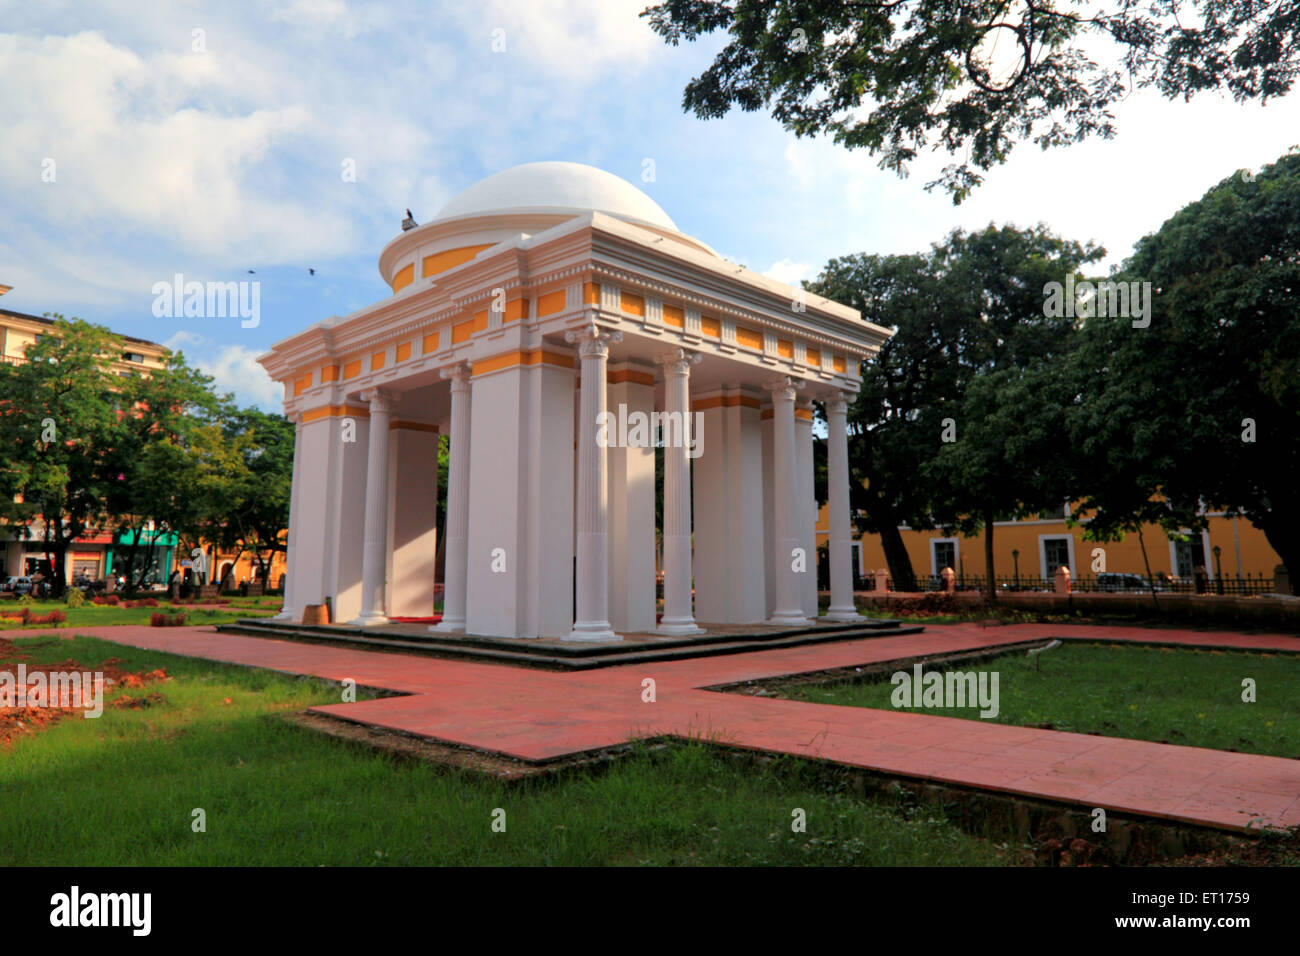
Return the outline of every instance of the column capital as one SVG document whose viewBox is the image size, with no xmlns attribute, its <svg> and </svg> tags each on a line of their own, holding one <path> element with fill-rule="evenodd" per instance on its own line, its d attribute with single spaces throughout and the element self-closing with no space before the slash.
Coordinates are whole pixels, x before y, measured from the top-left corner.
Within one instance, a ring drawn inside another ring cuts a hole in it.
<svg viewBox="0 0 1300 956">
<path fill-rule="evenodd" d="M 607 330 L 593 324 L 586 327 L 568 331 L 565 335 L 566 342 L 579 345 L 579 353 L 582 358 L 595 357 L 608 357 L 609 343 L 622 341 L 622 332 L 617 330 Z"/>
<path fill-rule="evenodd" d="M 841 389 L 834 389 L 826 393 L 824 400 L 828 412 L 846 413 L 848 406 L 856 398 L 856 393 L 845 391 Z"/>
<path fill-rule="evenodd" d="M 703 356 L 699 353 L 680 348 L 675 348 L 654 357 L 656 363 L 664 366 L 666 375 L 670 373 L 681 375 L 689 374 L 690 366 L 700 364 Z"/>
<path fill-rule="evenodd" d="M 472 372 L 472 365 L 467 362 L 463 362 L 440 369 L 440 377 L 445 380 L 452 380 L 452 390 L 467 388 Z"/>
<path fill-rule="evenodd" d="M 396 399 L 395 395 L 388 391 L 380 389 L 370 389 L 361 395 L 362 399 L 368 402 L 370 411 L 382 413 L 391 412 Z"/>
<path fill-rule="evenodd" d="M 792 402 L 797 398 L 797 393 L 804 388 L 805 382 L 789 376 L 782 376 L 763 383 L 763 387 L 772 393 L 774 399 L 781 398 Z"/>
</svg>

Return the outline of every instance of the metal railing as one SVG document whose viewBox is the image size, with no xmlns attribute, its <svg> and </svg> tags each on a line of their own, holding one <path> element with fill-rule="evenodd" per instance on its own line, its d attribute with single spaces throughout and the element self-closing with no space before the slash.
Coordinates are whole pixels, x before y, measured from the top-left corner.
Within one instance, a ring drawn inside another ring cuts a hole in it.
<svg viewBox="0 0 1300 956">
<path fill-rule="evenodd" d="M 1277 589 L 1274 576 L 1257 574 L 1253 575 L 1192 578 L 1155 577 L 1154 586 L 1157 593 L 1206 594 L 1233 596 L 1248 596 L 1274 593 Z M 1088 576 L 1072 579 L 1071 588 L 1074 593 L 1150 593 L 1152 582 L 1144 575 L 1126 573 L 1121 576 Z M 1055 580 L 1026 575 L 995 576 L 997 588 L 1000 593 L 1049 593 L 1055 591 Z M 982 591 L 986 589 L 986 576 L 958 573 L 955 582 L 956 591 Z M 916 574 L 916 590 L 922 592 L 943 591 L 943 583 L 940 575 Z M 854 588 L 859 591 L 870 592 L 875 590 L 874 575 L 854 576 Z M 895 585 L 891 577 L 888 587 L 894 591 Z"/>
</svg>

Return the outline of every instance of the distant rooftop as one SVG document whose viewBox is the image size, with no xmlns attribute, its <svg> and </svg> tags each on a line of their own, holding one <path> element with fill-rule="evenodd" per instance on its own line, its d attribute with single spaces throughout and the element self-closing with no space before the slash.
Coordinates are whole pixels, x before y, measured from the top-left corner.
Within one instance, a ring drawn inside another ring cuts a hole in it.
<svg viewBox="0 0 1300 956">
<path fill-rule="evenodd" d="M 49 326 L 54 325 L 54 320 L 48 318 L 0 308 L 0 315 L 43 324 Z M 165 350 L 164 346 L 152 341 L 115 332 L 113 334 L 117 335 L 125 341 L 154 347 Z"/>
</svg>

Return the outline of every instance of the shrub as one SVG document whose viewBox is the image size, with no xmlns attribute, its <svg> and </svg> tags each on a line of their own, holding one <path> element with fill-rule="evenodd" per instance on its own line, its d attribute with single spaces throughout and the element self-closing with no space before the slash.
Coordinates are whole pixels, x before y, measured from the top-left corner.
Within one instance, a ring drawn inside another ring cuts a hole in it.
<svg viewBox="0 0 1300 956">
<path fill-rule="evenodd" d="M 65 594 L 65 603 L 70 608 L 81 608 L 85 603 L 85 597 L 83 593 L 80 589 L 74 587 L 67 590 Z"/>
<path fill-rule="evenodd" d="M 118 595 L 114 594 L 110 594 L 104 597 L 104 603 L 110 606 L 117 606 L 122 602 Z"/>
<path fill-rule="evenodd" d="M 18 603 L 20 606 L 27 607 L 33 606 L 35 602 L 34 598 L 28 593 L 23 593 L 18 599 Z"/>
<path fill-rule="evenodd" d="M 150 626 L 155 627 L 169 627 L 184 626 L 185 622 L 186 614 L 182 612 L 178 614 L 172 615 L 156 612 L 151 615 Z"/>
<path fill-rule="evenodd" d="M 146 598 L 141 602 L 144 606 L 151 607 L 159 607 L 159 601 L 155 598 Z"/>
<path fill-rule="evenodd" d="M 53 610 L 45 615 L 26 613 L 26 623 L 30 625 L 61 623 L 66 621 L 66 615 L 63 611 L 57 610 Z"/>
</svg>

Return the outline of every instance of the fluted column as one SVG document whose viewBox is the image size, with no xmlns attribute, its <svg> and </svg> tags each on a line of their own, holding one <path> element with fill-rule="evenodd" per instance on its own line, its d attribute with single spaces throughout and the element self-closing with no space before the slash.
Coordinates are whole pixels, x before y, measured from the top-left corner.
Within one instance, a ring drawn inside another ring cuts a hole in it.
<svg viewBox="0 0 1300 956">
<path fill-rule="evenodd" d="M 369 626 L 387 623 L 388 619 L 385 612 L 385 587 L 387 556 L 387 510 L 389 425 L 393 397 L 380 390 L 374 390 L 365 396 L 369 405 L 369 418 L 363 542 L 361 615 L 350 623 L 357 625 Z"/>
<path fill-rule="evenodd" d="M 593 324 L 589 328 L 567 332 L 566 340 L 579 346 L 581 361 L 580 406 L 578 421 L 578 456 L 576 530 L 576 605 L 573 629 L 566 639 L 578 641 L 609 641 L 618 639 L 609 622 L 608 562 L 609 558 L 608 523 L 608 459 L 606 447 L 597 441 L 598 422 L 607 410 L 607 362 L 610 342 L 621 342 L 622 332 L 604 330 Z"/>
<path fill-rule="evenodd" d="M 656 359 L 664 367 L 666 420 L 663 437 L 664 459 L 663 528 L 664 612 L 656 631 L 668 634 L 697 634 L 705 632 L 694 622 L 693 604 L 691 470 L 688 444 L 691 418 L 689 391 L 690 368 L 701 360 L 701 355 L 680 348 Z"/>
<path fill-rule="evenodd" d="M 851 548 L 852 534 L 847 437 L 847 396 L 838 390 L 826 402 L 828 425 L 828 529 L 830 576 L 830 604 L 827 615 L 828 619 L 854 621 L 862 619 L 856 609 L 852 585 Z"/>
<path fill-rule="evenodd" d="M 466 625 L 466 596 L 468 541 L 468 512 L 470 469 L 471 369 L 467 362 L 441 370 L 441 378 L 450 380 L 451 401 L 447 498 L 446 509 L 446 547 L 444 557 L 444 593 L 442 619 L 431 631 L 463 631 Z"/>
<path fill-rule="evenodd" d="M 300 616 L 296 568 L 296 559 L 300 553 L 297 542 L 302 517 L 301 512 L 303 423 L 301 413 L 293 416 L 295 426 L 295 440 L 291 479 L 290 511 L 285 561 L 285 579 L 284 598 L 281 612 L 275 616 L 275 620 L 297 621 Z M 220 573 L 218 561 L 218 568 L 210 580 L 216 580 L 215 575 Z"/>
<path fill-rule="evenodd" d="M 808 622 L 801 607 L 798 572 L 794 569 L 795 549 L 800 547 L 797 516 L 803 504 L 798 500 L 798 484 L 795 473 L 796 451 L 794 410 L 796 395 L 804 384 L 789 377 L 783 377 L 765 384 L 772 395 L 773 413 L 773 482 L 774 566 L 776 581 L 776 607 L 767 623 L 774 625 L 802 625 Z M 815 567 L 815 555 L 804 555 L 804 568 Z M 816 573 L 805 569 L 804 573 Z"/>
</svg>

